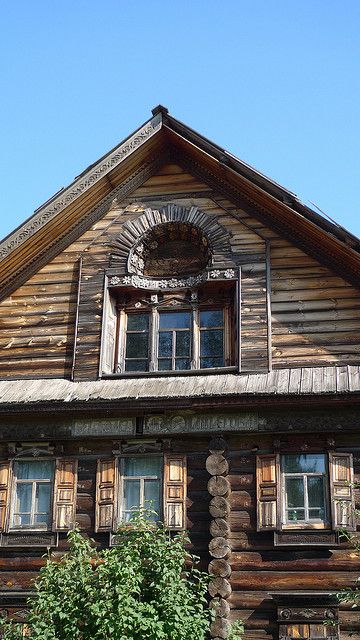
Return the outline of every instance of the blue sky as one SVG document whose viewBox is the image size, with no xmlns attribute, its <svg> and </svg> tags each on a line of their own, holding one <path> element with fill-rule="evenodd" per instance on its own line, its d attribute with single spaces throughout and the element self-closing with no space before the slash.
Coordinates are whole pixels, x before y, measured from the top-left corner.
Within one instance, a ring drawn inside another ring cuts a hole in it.
<svg viewBox="0 0 360 640">
<path fill-rule="evenodd" d="M 359 196 L 360 102 L 360 2 L 356 0 L 224 0 L 162 1 L 152 0 L 131 2 L 118 0 L 9 1 L 3 0 L 1 7 L 0 40 L 0 75 L 2 94 L 0 105 L 1 146 L 0 237 L 4 236 L 29 216 L 36 208 L 149 117 L 151 108 L 160 103 L 168 107 L 170 113 L 294 192 L 309 206 L 311 200 L 340 224 L 360 236 Z"/>
</svg>

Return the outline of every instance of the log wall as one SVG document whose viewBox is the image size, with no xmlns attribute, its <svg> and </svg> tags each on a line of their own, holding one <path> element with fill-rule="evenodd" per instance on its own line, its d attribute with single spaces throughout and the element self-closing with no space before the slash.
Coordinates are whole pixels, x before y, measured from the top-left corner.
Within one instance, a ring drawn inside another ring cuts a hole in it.
<svg viewBox="0 0 360 640">
<path fill-rule="evenodd" d="M 76 371 L 79 378 L 96 377 L 99 363 L 103 274 L 108 262 L 109 244 L 120 232 L 124 222 L 138 217 L 147 206 L 158 208 L 170 201 L 183 206 L 195 205 L 217 220 L 230 232 L 234 263 L 243 265 L 242 308 L 242 352 L 244 370 L 260 370 L 268 365 L 266 355 L 268 338 L 267 287 L 271 283 L 271 349 L 273 366 L 278 368 L 335 363 L 352 364 L 359 362 L 360 300 L 359 291 L 298 248 L 288 243 L 254 217 L 237 208 L 228 200 L 175 164 L 168 164 L 121 203 L 114 201 L 104 217 L 0 304 L 0 376 L 5 377 L 70 377 L 72 372 L 80 257 L 84 258 L 81 285 L 83 296 L 80 307 Z M 271 278 L 267 281 L 265 244 L 269 243 Z"/>
</svg>

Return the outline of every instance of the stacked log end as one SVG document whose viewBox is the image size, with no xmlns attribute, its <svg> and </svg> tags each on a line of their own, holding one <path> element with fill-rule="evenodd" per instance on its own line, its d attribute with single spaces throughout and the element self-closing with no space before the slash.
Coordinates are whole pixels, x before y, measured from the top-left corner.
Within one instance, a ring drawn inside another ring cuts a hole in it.
<svg viewBox="0 0 360 640">
<path fill-rule="evenodd" d="M 211 539 L 209 545 L 209 553 L 212 558 L 209 565 L 209 572 L 212 576 L 209 586 L 209 593 L 211 597 L 210 605 L 215 611 L 215 617 L 211 626 L 211 637 L 215 640 L 223 640 L 227 637 L 230 625 L 229 620 L 230 606 L 227 600 L 232 592 L 230 579 L 231 573 L 231 567 L 228 561 L 231 551 L 229 537 L 230 529 L 229 525 L 230 505 L 229 499 L 230 489 L 230 483 L 227 477 L 229 470 L 226 441 L 221 437 L 216 437 L 211 440 L 209 447 L 209 455 L 206 461 L 206 468 L 211 477 L 208 482 L 208 491 L 211 497 L 209 508 L 212 518 L 210 526 Z"/>
</svg>

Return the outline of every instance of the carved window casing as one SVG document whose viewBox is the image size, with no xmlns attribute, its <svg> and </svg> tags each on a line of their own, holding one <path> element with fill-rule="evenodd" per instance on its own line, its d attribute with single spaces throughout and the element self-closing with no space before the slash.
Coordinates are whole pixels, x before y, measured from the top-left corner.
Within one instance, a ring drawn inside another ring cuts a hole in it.
<svg viewBox="0 0 360 640">
<path fill-rule="evenodd" d="M 50 532 L 68 531 L 75 523 L 75 513 L 77 474 L 77 460 L 67 458 L 41 457 L 41 452 L 32 451 L 36 459 L 28 457 L 30 452 L 25 451 L 24 455 L 11 459 L 0 461 L 0 531 L 4 533 L 15 534 Z"/>
<path fill-rule="evenodd" d="M 331 530 L 335 531 L 343 529 L 355 530 L 353 479 L 353 465 L 352 454 L 341 452 L 328 452 L 323 454 L 314 453 L 290 454 L 264 454 L 257 456 L 257 496 L 258 500 L 257 527 L 259 531 L 302 531 Z"/>
<path fill-rule="evenodd" d="M 339 633 L 338 610 L 339 604 L 335 595 L 327 593 L 309 592 L 309 594 L 290 593 L 276 594 L 272 594 L 278 605 L 277 609 L 279 630 L 279 640 L 317 640 L 328 638 L 335 640 L 339 640 Z"/>
<path fill-rule="evenodd" d="M 150 519 L 162 520 L 166 528 L 170 530 L 181 530 L 186 528 L 186 509 L 187 475 L 186 455 L 172 453 L 154 454 L 149 453 L 145 456 L 132 454 L 105 459 L 98 459 L 96 490 L 96 516 L 95 531 L 102 531 L 115 532 L 121 523 L 131 522 L 132 514 L 143 508 L 156 512 L 149 515 Z"/>
</svg>

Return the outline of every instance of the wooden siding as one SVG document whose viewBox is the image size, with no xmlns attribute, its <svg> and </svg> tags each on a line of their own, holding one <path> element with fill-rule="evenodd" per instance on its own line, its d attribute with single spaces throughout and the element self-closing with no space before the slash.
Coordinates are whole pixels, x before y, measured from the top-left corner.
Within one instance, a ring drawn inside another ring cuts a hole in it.
<svg viewBox="0 0 360 640">
<path fill-rule="evenodd" d="M 358 290 L 263 224 L 260 219 L 236 207 L 228 200 L 173 162 L 165 166 L 124 201 L 113 203 L 104 217 L 8 297 L 0 303 L 0 377 L 70 377 L 72 370 L 78 284 L 78 258 L 83 257 L 83 265 L 76 364 L 75 372 L 77 379 L 97 378 L 99 358 L 104 267 L 108 264 L 109 244 L 120 232 L 124 221 L 136 219 L 146 207 L 160 208 L 169 201 L 182 206 L 196 205 L 230 231 L 234 265 L 242 264 L 242 365 L 244 371 L 261 370 L 268 368 L 267 349 L 269 345 L 267 303 L 266 242 L 270 247 L 270 267 L 272 326 L 270 343 L 273 368 L 339 364 L 357 364 L 360 360 L 360 298 Z M 221 256 L 216 256 L 214 268 L 221 266 Z"/>
<path fill-rule="evenodd" d="M 256 532 L 255 450 L 272 451 L 275 436 L 246 434 L 240 435 L 227 435 L 229 472 L 227 476 L 230 486 L 229 500 L 231 508 L 229 518 L 230 531 L 228 535 L 230 550 L 227 560 L 231 568 L 231 593 L 227 601 L 230 606 L 230 619 L 242 618 L 246 625 L 245 638 L 277 637 L 276 604 L 269 594 L 286 591 L 337 591 L 346 586 L 352 586 L 360 571 L 360 557 L 345 543 L 325 548 L 282 549 L 274 547 L 273 532 Z M 173 453 L 186 453 L 188 477 L 187 524 L 190 539 L 189 548 L 201 557 L 201 567 L 206 568 L 210 559 L 208 549 L 211 538 L 209 528 L 211 523 L 209 485 L 210 472 L 206 471 L 209 441 L 207 436 L 174 437 L 170 438 Z M 94 534 L 96 458 L 112 456 L 113 442 L 104 440 L 97 440 L 57 442 L 67 458 L 79 457 L 78 473 L 76 519 L 81 529 L 95 539 L 97 546 L 108 546 L 109 533 Z M 12 549 L 0 548 L 0 600 L 5 593 L 30 591 L 39 570 L 44 562 L 43 549 Z M 327 448 L 329 439 L 333 439 L 336 447 L 344 448 L 349 438 L 345 434 L 327 433 L 283 436 L 280 449 L 298 451 L 305 445 L 311 450 L 322 451 Z M 342 604 L 340 614 L 342 632 L 347 632 L 352 624 L 359 623 L 358 613 L 351 611 L 350 605 Z M 67 547 L 65 534 L 61 533 L 58 547 L 54 556 L 58 558 Z M 355 461 L 356 480 L 360 480 L 360 459 L 356 452 Z M 357 452 L 360 447 L 360 435 L 352 435 L 352 444 Z M 6 457 L 7 451 L 3 445 L 0 455 Z"/>
</svg>

